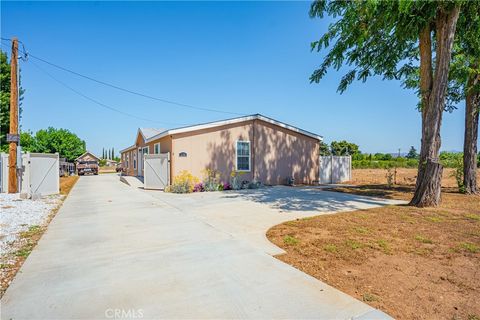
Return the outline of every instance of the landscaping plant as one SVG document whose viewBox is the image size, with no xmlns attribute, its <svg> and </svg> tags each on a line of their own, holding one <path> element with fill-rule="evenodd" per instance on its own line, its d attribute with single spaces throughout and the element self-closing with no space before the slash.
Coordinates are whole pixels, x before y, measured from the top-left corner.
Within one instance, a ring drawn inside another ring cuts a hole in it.
<svg viewBox="0 0 480 320">
<path fill-rule="evenodd" d="M 235 190 L 239 190 L 242 189 L 243 185 L 243 183 L 240 179 L 240 177 L 245 173 L 234 170 L 232 170 L 230 176 L 230 183 L 231 189 Z"/>
<path fill-rule="evenodd" d="M 464 183 L 464 174 L 463 159 L 459 158 L 461 159 L 457 159 L 455 164 L 456 164 L 454 172 L 453 171 L 452 175 L 456 180 L 458 188 L 460 193 L 466 193 L 466 191 Z"/>
<path fill-rule="evenodd" d="M 180 172 L 180 174 L 174 177 L 173 182 L 171 185 L 166 188 L 167 193 L 168 192 L 177 193 L 189 193 L 193 192 L 195 185 L 199 183 L 199 179 L 186 170 Z"/>
<path fill-rule="evenodd" d="M 204 191 L 218 191 L 221 184 L 220 181 L 220 173 L 217 171 L 212 169 L 206 168 L 208 169 L 203 170 L 204 177 L 203 184 Z"/>
</svg>

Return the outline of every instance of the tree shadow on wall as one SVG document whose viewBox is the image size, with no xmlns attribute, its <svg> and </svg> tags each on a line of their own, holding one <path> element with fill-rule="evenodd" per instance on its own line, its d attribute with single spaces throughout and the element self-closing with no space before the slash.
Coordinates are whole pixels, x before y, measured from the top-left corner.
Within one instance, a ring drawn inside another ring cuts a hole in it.
<svg viewBox="0 0 480 320">
<path fill-rule="evenodd" d="M 251 172 L 244 174 L 241 179 L 250 181 L 254 179 L 268 185 L 286 184 L 288 179 L 293 177 L 296 183 L 312 184 L 318 177 L 318 145 L 315 140 L 307 138 L 299 134 L 287 133 L 267 123 L 256 122 L 254 128 L 251 124 L 246 133 L 234 137 L 229 129 L 220 131 L 220 140 L 211 142 L 207 145 L 207 150 L 210 160 L 206 167 L 221 172 L 223 181 L 229 181 L 229 176 L 236 163 L 236 141 L 241 140 L 251 141 Z"/>
</svg>

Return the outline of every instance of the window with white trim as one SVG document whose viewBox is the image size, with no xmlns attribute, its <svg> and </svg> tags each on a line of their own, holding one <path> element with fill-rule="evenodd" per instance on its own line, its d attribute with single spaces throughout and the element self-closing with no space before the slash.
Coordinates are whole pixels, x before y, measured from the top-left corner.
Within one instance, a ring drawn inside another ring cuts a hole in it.
<svg viewBox="0 0 480 320">
<path fill-rule="evenodd" d="M 160 154 L 160 143 L 155 143 L 154 146 L 154 154 Z"/>
<path fill-rule="evenodd" d="M 133 157 L 133 169 L 136 169 L 136 153 L 134 150 L 133 155 L 132 159 Z"/>
<path fill-rule="evenodd" d="M 236 144 L 236 170 L 239 171 L 250 171 L 251 162 L 251 158 L 250 141 L 237 141 Z"/>
<path fill-rule="evenodd" d="M 127 153 L 126 158 L 126 167 L 129 168 L 129 156 Z"/>
</svg>

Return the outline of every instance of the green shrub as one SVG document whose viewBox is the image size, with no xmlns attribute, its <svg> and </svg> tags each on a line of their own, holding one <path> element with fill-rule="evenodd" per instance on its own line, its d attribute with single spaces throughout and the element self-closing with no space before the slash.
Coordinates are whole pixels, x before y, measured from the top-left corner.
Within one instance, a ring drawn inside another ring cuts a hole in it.
<svg viewBox="0 0 480 320">
<path fill-rule="evenodd" d="M 454 166 L 454 170 L 452 174 L 452 175 L 456 180 L 458 188 L 460 193 L 465 193 L 465 187 L 463 181 L 463 168 L 464 170 L 463 164 L 463 160 L 462 158 L 458 159 L 459 158 L 452 160 L 451 161 Z"/>
<path fill-rule="evenodd" d="M 218 191 L 221 184 L 220 181 L 220 174 L 218 171 L 211 169 L 205 169 L 204 171 L 203 169 L 204 178 L 203 183 L 204 191 Z"/>
<path fill-rule="evenodd" d="M 234 190 L 238 190 L 242 189 L 243 184 L 240 178 L 245 173 L 234 170 L 232 170 L 230 176 L 230 184 L 232 189 Z"/>
</svg>

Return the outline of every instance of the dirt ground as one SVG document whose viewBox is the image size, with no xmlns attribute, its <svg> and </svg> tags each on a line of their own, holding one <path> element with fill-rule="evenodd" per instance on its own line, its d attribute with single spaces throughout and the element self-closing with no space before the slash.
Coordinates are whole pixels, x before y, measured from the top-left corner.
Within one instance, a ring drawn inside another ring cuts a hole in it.
<svg viewBox="0 0 480 320">
<path fill-rule="evenodd" d="M 0 272 L 1 276 L 0 287 L 0 298 L 2 297 L 12 280 L 40 239 L 47 228 L 49 223 L 54 217 L 60 208 L 60 205 L 50 213 L 45 223 L 40 226 L 30 226 L 29 231 L 22 232 L 19 240 L 14 244 L 18 249 L 15 251 L 1 257 Z M 60 194 L 67 196 L 79 178 L 78 176 L 71 176 L 67 177 L 60 177 Z M 8 263 L 3 263 L 3 261 L 8 261 Z"/>
<path fill-rule="evenodd" d="M 354 169 L 352 172 L 352 179 L 351 184 L 359 185 L 370 184 L 387 184 L 387 169 Z M 416 180 L 417 173 L 417 169 L 405 168 L 398 168 L 396 178 L 396 184 L 401 185 L 414 185 Z M 442 187 L 457 187 L 456 179 L 453 177 L 454 169 L 450 168 L 444 168 L 442 180 Z M 480 182 L 480 169 L 477 173 L 477 178 Z M 393 168 L 391 172 L 394 172 Z"/>
<path fill-rule="evenodd" d="M 114 166 L 102 166 L 100 167 L 99 168 L 99 172 L 100 174 L 107 173 L 115 173 L 116 171 L 116 167 Z"/>
<path fill-rule="evenodd" d="M 446 188 L 442 194 L 442 205 L 437 208 L 418 208 L 406 206 L 391 206 L 286 222 L 271 229 L 267 232 L 268 239 L 288 252 L 277 258 L 399 319 L 480 319 L 480 196 L 468 196 L 456 193 L 456 188 Z M 345 188 L 339 191 L 399 199 L 411 199 L 413 187 L 401 186 L 389 189 L 384 186 L 370 186 L 356 188 Z M 354 178 L 367 176 L 366 170 L 354 170 Z M 375 181 L 373 176 L 367 183 Z"/>
</svg>

